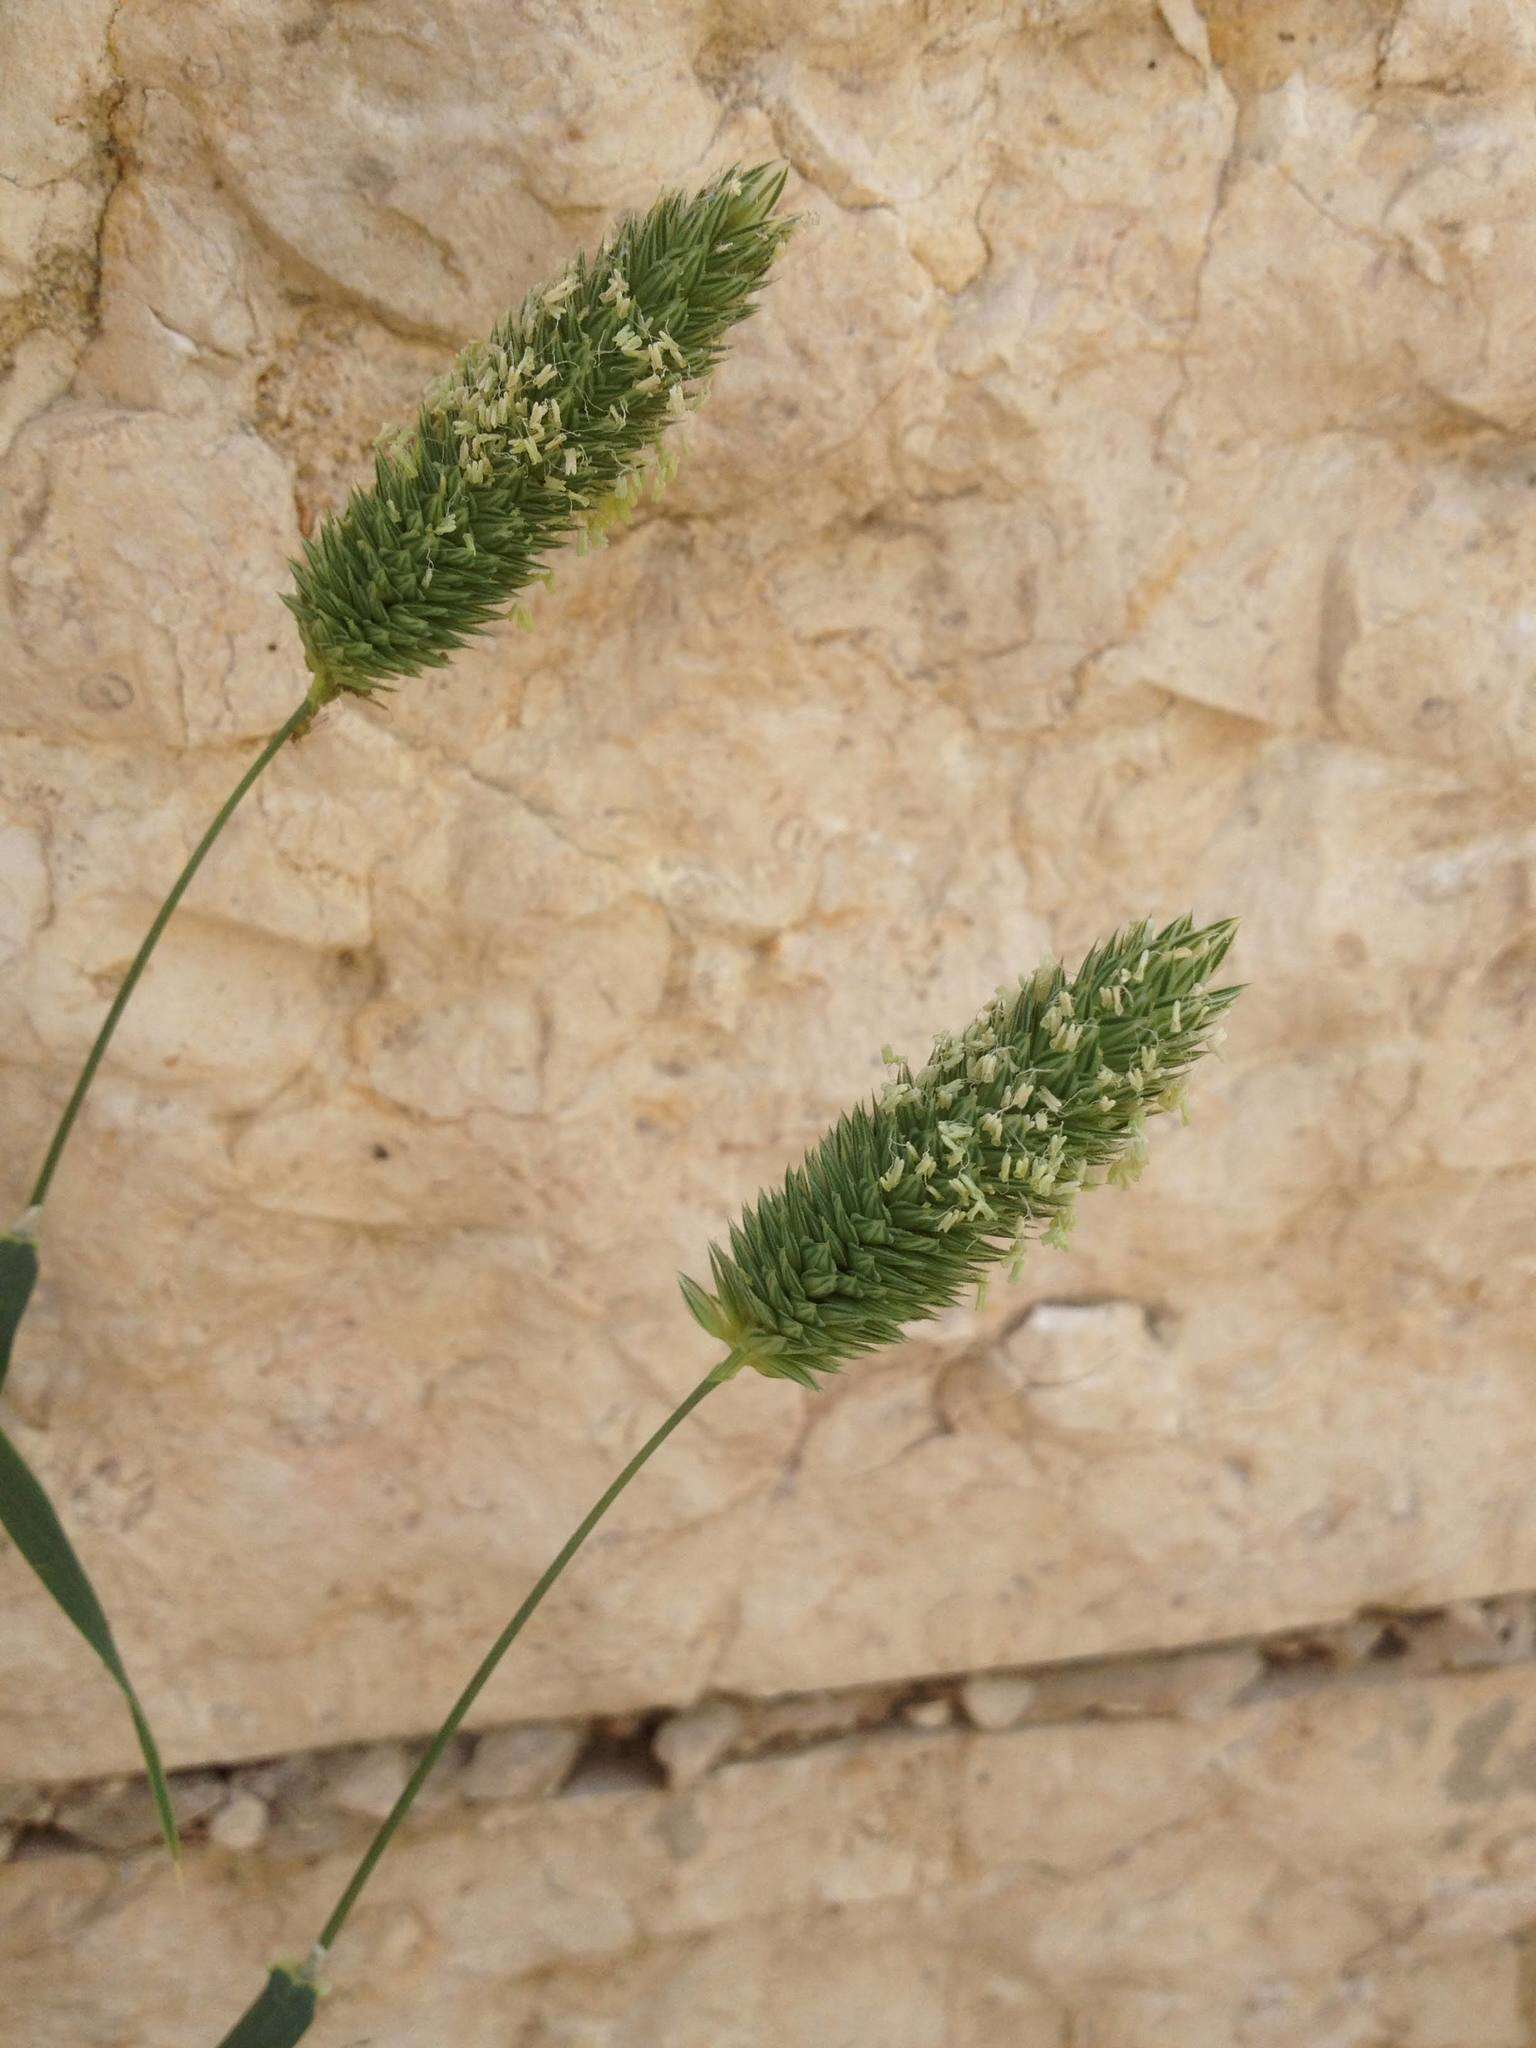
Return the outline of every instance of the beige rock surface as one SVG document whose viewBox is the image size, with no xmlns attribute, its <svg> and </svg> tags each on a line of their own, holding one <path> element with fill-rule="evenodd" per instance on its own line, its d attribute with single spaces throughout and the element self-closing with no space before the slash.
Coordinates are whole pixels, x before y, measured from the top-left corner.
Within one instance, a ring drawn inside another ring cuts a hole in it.
<svg viewBox="0 0 1536 2048">
<path fill-rule="evenodd" d="M 344 711 L 280 764 L 210 869 L 130 1017 L 49 1214 L 46 1283 L 12 1382 L 24 1442 L 71 1511 L 179 1761 L 418 1728 L 430 1710 L 417 1674 L 469 1649 L 703 1357 L 668 1277 L 873 1074 L 879 1041 L 916 1042 L 1018 965 L 1144 908 L 1236 909 L 1250 991 L 1192 1133 L 1162 1139 L 1154 1175 L 992 1309 L 811 1399 L 753 1384 L 699 1419 L 525 1646 L 496 1712 L 685 1702 L 711 1679 L 752 1693 L 1198 1639 L 1535 1580 L 1522 1226 L 1534 1124 L 1520 1021 L 1530 978 L 1528 578 L 1518 318 L 1524 43 L 1445 30 L 1465 94 L 1423 83 L 1434 19 L 1333 15 L 1107 8 L 1005 30 L 957 11 L 933 65 L 892 15 L 869 45 L 812 20 L 775 38 L 746 10 L 701 45 L 694 21 L 598 14 L 541 29 L 566 112 L 509 115 L 507 18 L 477 5 L 360 18 L 228 4 L 195 13 L 129 0 L 91 61 L 111 69 L 111 126 L 53 177 L 119 150 L 101 218 L 98 312 L 71 389 L 23 423 L 10 458 L 5 924 L 12 1194 L 160 886 L 300 673 L 279 601 L 282 557 L 440 349 L 615 208 L 712 151 L 788 149 L 815 220 L 723 373 L 674 491 L 601 557 L 567 564 L 532 639 L 496 639 L 378 713 Z M 57 1774 L 129 1762 L 119 1712 L 22 1574 L 9 1571 L 4 1717 L 28 1766 Z M 617 74 L 676 98 L 667 155 L 609 92 Z M 34 57 L 78 127 L 82 72 L 42 38 Z"/>
<path fill-rule="evenodd" d="M 1528 1927 L 1536 1910 L 1536 1679 L 1529 1665 L 1471 1675 L 1330 1683 L 1203 1721 L 1084 1722 L 988 1734 L 891 1728 L 723 1767 L 683 1792 L 647 1787 L 452 1809 L 412 1825 L 381 1868 L 336 1959 L 322 2021 L 330 2039 L 394 2047 L 778 2048 L 836 2042 L 847 2048 L 1057 2048 L 1065 2040 L 1121 2048 L 1524 2048 L 1530 2039 Z M 159 2048 L 202 2048 L 234 2014 L 269 1954 L 298 1946 L 339 1887 L 361 1842 L 355 1824 L 328 1852 L 212 1843 L 195 1849 L 182 1890 L 158 1858 L 46 1853 L 0 1867 L 0 1959 L 35 2048 L 97 2048 L 138 2039 L 147 2013 Z M 68 1982 L 56 1970 L 59 1943 L 70 1944 Z"/>
<path fill-rule="evenodd" d="M 45 1476 L 100 1586 L 173 1762 L 192 1767 L 421 1734 L 573 1522 L 710 1360 L 671 1279 L 877 1075 L 882 1041 L 917 1048 L 1018 969 L 1143 912 L 1240 915 L 1231 1042 L 1137 1189 L 1086 1206 L 1075 1245 L 814 1397 L 753 1379 L 714 1397 L 631 1492 L 485 1698 L 480 1726 L 798 1695 L 1206 1644 L 1536 1586 L 1532 1075 L 1536 301 L 1536 41 L 1514 0 L 1132 0 L 529 8 L 308 0 L 26 0 L 0 22 L 0 1039 L 4 1052 L 0 1198 L 19 1209 L 54 1113 L 158 897 L 255 745 L 303 689 L 282 564 L 444 353 L 621 208 L 733 158 L 785 153 L 806 225 L 694 424 L 679 480 L 601 554 L 563 561 L 531 636 L 498 635 L 375 711 L 343 706 L 276 765 L 203 875 L 120 1034 L 47 1209 L 43 1282 L 5 1392 L 6 1425 Z M 1262 1922 L 1293 1987 L 1212 2021 L 1139 1961 L 1113 1870 L 1072 1907 L 1125 1967 L 1081 2024 L 1095 2048 L 1162 2039 L 1486 2048 L 1513 2039 L 1515 1907 L 1485 1913 L 1339 2003 L 1337 1944 L 1371 1954 L 1351 1877 L 1303 1904 L 1259 1847 L 1219 1981 Z M 837 1948 L 798 1895 L 732 1927 L 654 1920 L 619 1882 L 529 2018 L 529 2041 L 686 2040 L 732 1980 L 781 1988 L 784 1944 L 800 1945 L 807 2040 Z M 1057 1938 L 1017 1980 L 982 1902 L 915 1944 L 908 1898 L 936 1847 L 855 1854 L 840 1911 L 873 1982 L 898 1974 L 912 2043 L 1055 2039 Z M 118 1699 L 13 1557 L 0 1557 L 0 1759 L 18 1780 L 101 1778 L 136 1761 Z M 380 2039 L 423 2041 L 439 1934 L 418 1862 L 388 1939 L 424 2003 Z M 108 1880 L 69 1859 L 7 1866 L 57 1935 Z M 1085 1756 L 1215 1741 L 1204 1726 L 1121 1721 L 1112 1706 Z M 489 1888 L 479 1940 L 565 1921 Z M 998 1968 L 927 1976 L 921 1956 L 996 1937 Z M 168 1909 L 152 1873 L 121 1895 L 146 1930 Z M 1471 2039 L 1459 1973 L 1505 2003 Z M 1215 1884 L 1169 1849 L 1168 1886 Z M 1054 1756 L 1025 1728 L 998 1755 Z M 472 1827 L 439 1852 L 476 1870 Z"/>
</svg>

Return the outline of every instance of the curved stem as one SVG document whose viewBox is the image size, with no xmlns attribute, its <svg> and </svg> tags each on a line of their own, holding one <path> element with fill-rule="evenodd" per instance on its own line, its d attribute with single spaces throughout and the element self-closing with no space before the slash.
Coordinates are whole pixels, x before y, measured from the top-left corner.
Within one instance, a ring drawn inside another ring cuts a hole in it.
<svg viewBox="0 0 1536 2048">
<path fill-rule="evenodd" d="M 374 1869 L 425 1782 L 516 1636 L 599 1520 L 654 1452 L 710 1391 L 738 1368 L 734 1354 L 707 1374 L 639 1450 L 580 1523 L 489 1650 L 415 1768 L 386 1819 L 382 1823 L 326 1923 L 310 1961 L 310 1971 L 316 1969 L 337 1936 Z"/>
<path fill-rule="evenodd" d="M 287 741 L 313 713 L 308 696 L 283 725 L 273 734 L 222 806 L 184 866 L 151 925 L 114 998 L 58 1124 L 29 1201 L 33 1209 L 42 1206 L 74 1124 L 124 1010 L 171 917 L 206 856 L 248 791 Z"/>
</svg>

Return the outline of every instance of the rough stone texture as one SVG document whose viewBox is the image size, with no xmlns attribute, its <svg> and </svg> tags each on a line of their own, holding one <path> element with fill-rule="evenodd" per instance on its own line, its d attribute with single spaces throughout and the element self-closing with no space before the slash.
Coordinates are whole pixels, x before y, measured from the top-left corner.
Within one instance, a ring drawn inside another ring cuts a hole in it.
<svg viewBox="0 0 1536 2048">
<path fill-rule="evenodd" d="M 801 1753 L 726 1765 L 686 1792 L 644 1788 L 456 1810 L 409 1827 L 380 1871 L 335 1960 L 326 2037 L 388 2048 L 567 2048 L 772 2048 L 836 2042 L 843 2048 L 1169 2048 L 1528 2048 L 1532 2031 L 1524 1931 L 1536 1913 L 1536 1674 L 1526 1668 L 1369 1684 L 1352 1678 L 1205 1721 L 1081 1722 L 995 1734 L 898 1730 L 831 1740 Z M 340 1887 L 362 1835 L 323 1854 L 197 1846 L 183 1890 L 154 1854 L 115 1862 L 67 1852 L 14 1859 L 0 1870 L 0 1961 L 35 2048 L 103 2048 L 144 2038 L 139 2015 L 153 2014 L 156 2048 L 205 2048 L 258 1980 L 258 1958 L 299 1942 Z"/>
<path fill-rule="evenodd" d="M 0 1037 L 5 1061 L 0 1197 L 14 1209 L 114 983 L 184 852 L 302 683 L 282 564 L 446 352 L 623 207 L 733 158 L 785 153 L 808 224 L 694 424 L 680 479 L 600 555 L 563 562 L 531 636 L 499 636 L 372 712 L 343 706 L 276 766 L 204 874 L 129 1015 L 48 1206 L 41 1287 L 6 1390 L 6 1417 L 77 1535 L 173 1762 L 311 1779 L 284 1752 L 419 1737 L 570 1526 L 711 1358 L 670 1279 L 877 1074 L 883 1040 L 918 1049 L 1018 969 L 1143 911 L 1241 915 L 1232 1040 L 1138 1189 L 1086 1205 L 1075 1247 L 815 1397 L 750 1378 L 713 1397 L 626 1498 L 482 1701 L 480 1725 L 815 1694 L 1293 1632 L 1299 1668 L 1318 1625 L 1536 1585 L 1532 1291 L 1536 477 L 1536 29 L 1517 0 L 848 0 L 505 7 L 496 0 L 20 0 L 0 20 Z M 1359 2010 L 1321 1989 L 1356 1908 L 1293 1904 L 1295 2006 L 1193 2008 L 1134 1970 L 1079 2039 L 1392 2041 L 1455 2048 L 1478 1982 L 1519 1990 L 1499 1911 L 1431 1960 L 1392 1961 Z M 19 1778 L 63 1783 L 134 1766 L 119 1699 L 14 1558 L 0 1559 L 0 1755 Z M 613 1979 L 562 1960 L 528 2041 L 646 2037 L 680 2047 L 736 1978 L 782 1990 L 783 1923 L 768 1908 L 732 1933 L 656 1932 Z M 978 1968 L 944 2007 L 902 1906 L 860 1905 L 860 1968 L 907 1984 L 910 2039 L 978 2043 L 1048 2029 L 1058 1992 Z M 1083 1735 L 1095 1757 L 1215 1739 L 1154 1711 Z M 352 1822 L 324 1802 L 314 1823 L 276 1822 L 261 1854 L 330 1856 Z M 804 2039 L 837 1943 L 803 1947 Z M 406 1975 L 431 1873 L 392 1937 Z M 1506 2007 L 1466 2047 L 1513 2039 Z"/>
<path fill-rule="evenodd" d="M 1536 1714 L 1530 1594 L 1183 1653 L 927 1682 L 905 1700 L 888 1688 L 853 1688 L 748 1705 L 715 1696 L 685 1715 L 510 1726 L 452 1746 L 391 1852 L 398 1893 L 327 2016 L 359 2018 L 356 1985 L 385 2042 L 432 2041 L 417 1978 L 438 1966 L 455 2040 L 581 2041 L 645 2044 L 709 2038 L 715 1972 L 738 1966 L 750 1993 L 728 2016 L 727 2042 L 778 2044 L 787 2010 L 808 2040 L 960 2042 L 983 2048 L 1088 2040 L 1134 2048 L 1176 2018 L 1199 2041 L 1470 2048 L 1531 2039 L 1529 1937 L 1460 1943 L 1403 1900 L 1403 1829 L 1386 1827 L 1387 1782 L 1410 1804 L 1410 1881 L 1458 1898 L 1462 1925 L 1508 1927 L 1533 1781 L 1523 1725 Z M 58 1789 L 0 1784 L 0 1964 L 25 1970 L 22 2015 L 38 2012 L 44 2041 L 78 2014 L 97 2040 L 126 2041 L 167 1938 L 183 1946 L 222 1897 L 241 1902 L 215 1946 L 233 1971 L 241 1941 L 285 1942 L 354 1855 L 412 1758 L 392 1742 L 171 1777 L 200 1900 L 190 1925 L 162 1885 L 147 1801 L 119 1779 Z M 952 1727 L 957 1704 L 971 1717 L 1003 1679 L 1028 1703 L 1039 1746 L 1022 1753 L 981 1742 L 982 1760 L 1005 1760 L 992 1816 L 993 1770 L 939 1762 L 942 1854 L 920 1864 L 917 1890 L 870 1881 L 891 1911 L 853 1915 L 844 1859 L 932 1830 L 930 1763 L 901 1769 L 902 1741 Z M 1314 1882 L 1324 1911 L 1341 1886 L 1328 1854 L 1309 1862 L 1307 1796 L 1324 1804 L 1347 1792 L 1350 1908 L 1377 1922 L 1377 1937 L 1343 1957 L 1333 1981 L 1299 1972 L 1292 1937 L 1314 1908 L 1295 1889 Z M 654 1928 L 657 1839 L 674 1865 L 704 1858 L 702 1912 L 719 1834 L 731 1843 L 716 1934 L 735 1929 L 702 1978 L 687 1945 Z M 536 1980 L 511 1933 L 464 1956 L 453 1900 L 495 1892 L 502 1843 L 515 1865 L 536 1871 L 534 1921 L 558 1937 Z M 97 1977 L 93 1951 L 63 2015 L 45 1960 L 85 1911 L 133 1940 L 142 1978 Z M 993 1914 L 956 1910 L 1017 1895 L 1020 1868 L 1002 1814 L 1030 1847 L 1024 1865 L 1073 1960 L 1041 1974 L 1022 1932 L 1010 1951 Z M 1064 1844 L 1142 1822 L 1155 1776 L 1159 1818 L 1088 1866 L 1089 1892 L 1062 1892 L 1053 1835 L 1030 1834 L 1035 1786 L 1043 1823 L 1068 1798 L 1110 1803 L 1065 1827 Z M 1095 1964 L 1104 1921 L 1126 1940 L 1153 1914 L 1155 1965 Z M 1102 1747 L 1089 1731 L 1109 1717 L 1194 1724 L 1199 1732 Z M 217 2024 L 214 1957 L 185 1979 L 187 2021 L 211 2035 Z M 1206 1875 L 1185 1901 L 1153 1842 L 1178 1832 Z M 1239 1806 L 1219 1786 L 1260 1755 L 1263 1779 L 1289 1788 L 1271 1809 L 1262 1785 Z M 781 1926 L 788 1864 L 801 1856 L 798 1883 L 825 1897 Z M 1244 1880 L 1211 1916 L 1212 1873 L 1239 1865 Z M 1477 1827 L 1436 1824 L 1448 1805 L 1489 1807 Z M 579 1817 L 571 1805 L 617 1825 L 612 1857 Z M 1252 1882 L 1253 1832 L 1278 1864 L 1270 1881 Z M 1230 1695 L 1239 1667 L 1253 1676 L 1224 1712 L 1213 1704 L 1222 1667 Z M 575 1877 L 586 1844 L 604 1871 Z M 616 1918 L 604 1885 L 636 1900 Z M 1198 1966 L 1216 1951 L 1229 1958 L 1215 1979 Z M 356 1938 L 366 1940 L 377 1893 L 370 1891 Z M 1370 1873 L 1381 1854 L 1400 1867 L 1387 1881 Z M 872 1917 L 879 1934 L 874 1958 L 861 1961 Z M 1351 1782 L 1362 1758 L 1372 1798 Z M 611 1949 L 594 1979 L 592 1947 Z"/>
<path fill-rule="evenodd" d="M 16 1421 L 94 1566 L 177 1762 L 419 1730 L 436 1704 L 421 1674 L 467 1660 L 585 1504 L 707 1357 L 669 1277 L 873 1075 L 883 1038 L 916 1045 L 1017 967 L 1144 908 L 1240 912 L 1248 993 L 1190 1134 L 1162 1133 L 1152 1177 L 1086 1215 L 1077 1250 L 817 1399 L 754 1381 L 716 1399 L 633 1495 L 485 1702 L 489 1719 L 761 1694 L 1223 1637 L 1536 1578 L 1523 1245 L 1534 1122 L 1523 1016 L 1532 971 L 1526 422 L 1536 390 L 1520 341 L 1529 53 L 1517 27 L 1411 13 L 1088 6 L 1004 26 L 992 9 L 878 20 L 599 10 L 519 22 L 491 5 L 351 10 L 126 2 L 110 26 L 78 8 L 21 47 L 59 114 L 21 126 L 36 177 L 94 196 L 98 267 L 70 383 L 18 422 L 6 501 L 3 995 L 11 1199 L 159 889 L 301 673 L 279 597 L 283 557 L 441 352 L 618 207 L 731 152 L 788 151 L 810 225 L 719 379 L 677 486 L 601 556 L 565 564 L 533 638 L 497 638 L 373 714 L 346 706 L 278 766 L 220 851 L 134 1006 L 48 1211 L 44 1284 L 11 1381 Z M 22 1573 L 8 1567 L 2 1713 L 11 1750 L 39 1775 L 130 1764 L 120 1707 Z"/>
</svg>

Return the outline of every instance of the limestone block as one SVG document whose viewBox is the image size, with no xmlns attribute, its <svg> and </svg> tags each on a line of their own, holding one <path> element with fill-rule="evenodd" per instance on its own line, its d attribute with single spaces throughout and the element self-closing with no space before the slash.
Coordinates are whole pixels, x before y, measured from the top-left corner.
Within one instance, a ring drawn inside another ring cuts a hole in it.
<svg viewBox="0 0 1536 2048">
<path fill-rule="evenodd" d="M 913 2048 L 1054 2048 L 1064 2037 L 1119 2048 L 1404 2044 L 1404 2048 L 1520 2048 L 1525 1936 L 1536 1896 L 1531 1750 L 1536 1693 L 1526 1667 L 1362 1687 L 1346 1679 L 1200 1720 L 1083 1721 L 997 1733 L 887 1729 L 719 1769 L 685 1793 L 652 1786 L 458 1810 L 402 1832 L 333 1955 L 323 2025 L 391 2048 L 582 2041 L 606 2048 L 778 2048 L 787 2041 Z M 195 1843 L 183 1891 L 160 1857 L 54 1853 L 0 1865 L 0 1944 L 13 2020 L 41 2048 L 133 2036 L 148 2011 L 166 2048 L 197 2048 L 236 2012 L 273 1953 L 296 1950 L 339 1889 L 369 1831 L 358 1819 L 346 1841 L 305 1853 L 280 1828 L 242 1855 Z"/>
<path fill-rule="evenodd" d="M 1530 34 L 1518 7 L 1212 0 L 610 7 L 81 4 L 20 12 L 0 293 L 22 306 L 3 502 L 0 984 L 7 1214 L 154 902 L 246 759 L 304 688 L 284 564 L 443 356 L 623 208 L 740 155 L 786 154 L 803 227 L 693 423 L 678 480 L 590 557 L 562 554 L 531 634 L 500 633 L 376 706 L 339 705 L 275 767 L 201 876 L 115 1047 L 48 1206 L 42 1284 L 7 1387 L 8 1419 L 57 1492 L 175 1760 L 191 1767 L 418 1739 L 578 1517 L 713 1357 L 672 1283 L 880 1072 L 881 1043 L 917 1050 L 1020 970 L 1143 912 L 1240 915 L 1232 1037 L 1134 1191 L 1094 1195 L 1073 1242 L 812 1396 L 745 1376 L 717 1394 L 628 1495 L 521 1642 L 476 1725 L 685 1710 L 711 1694 L 857 1731 L 847 1691 L 1155 1652 L 1496 1595 L 1536 1584 L 1528 1180 L 1536 1142 L 1530 1059 Z M 3 1560 L 5 1757 L 62 1784 L 132 1766 L 120 1705 L 13 1559 Z M 955 2026 L 1033 2025 L 1046 1991 L 985 1981 Z M 1356 2024 L 1311 1981 L 1285 2013 L 1299 2039 Z M 1135 2001 L 1099 2028 L 1156 2029 Z"/>
</svg>

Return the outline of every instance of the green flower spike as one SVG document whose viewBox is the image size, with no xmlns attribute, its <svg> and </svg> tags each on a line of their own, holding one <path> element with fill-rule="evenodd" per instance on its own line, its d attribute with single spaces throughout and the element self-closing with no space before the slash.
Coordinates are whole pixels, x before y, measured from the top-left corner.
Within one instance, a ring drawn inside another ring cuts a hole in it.
<svg viewBox="0 0 1536 2048">
<path fill-rule="evenodd" d="M 1016 1258 L 1036 1231 L 1061 1240 L 1079 1189 L 1100 1179 L 1131 1180 L 1141 1168 L 1146 1115 L 1182 1104 L 1182 1075 L 1222 1036 L 1213 1026 L 1240 989 L 1208 986 L 1234 936 L 1231 920 L 1196 930 L 1185 916 L 1152 936 L 1143 921 L 1092 950 L 1070 980 L 1054 962 L 997 996 L 957 1038 L 941 1037 L 920 1072 L 887 1054 L 897 1073 L 877 1102 L 846 1114 L 777 1191 L 764 1195 L 732 1234 L 732 1257 L 713 1252 L 715 1295 L 683 1276 L 684 1297 L 704 1329 L 731 1347 L 647 1439 L 580 1522 L 480 1661 L 349 1879 L 301 1972 L 278 1968 L 220 2048 L 292 2048 L 313 2022 L 319 1974 L 376 1866 L 503 1657 L 592 1531 L 649 1459 L 697 1406 L 745 1365 L 816 1388 L 815 1374 L 896 1339 L 908 1322 L 932 1317 L 999 1259 Z"/>
<path fill-rule="evenodd" d="M 466 637 L 484 630 L 538 574 L 547 550 L 578 532 L 594 538 L 637 497 L 643 470 L 668 425 L 681 418 L 721 354 L 728 330 L 746 315 L 794 219 L 773 216 L 786 171 L 768 166 L 726 172 L 692 198 L 669 193 L 641 217 L 625 217 L 592 258 L 582 256 L 469 347 L 427 391 L 414 427 L 382 438 L 372 487 L 354 493 L 343 512 L 325 521 L 294 566 L 297 594 L 285 599 L 297 617 L 311 673 L 315 708 L 343 690 L 368 695 L 399 677 L 444 664 Z"/>
<path fill-rule="evenodd" d="M 454 649 L 485 627 L 542 568 L 542 553 L 572 534 L 598 546 L 604 530 L 634 505 L 649 463 L 663 481 L 669 463 L 659 444 L 666 428 L 688 411 L 794 222 L 772 216 L 786 171 L 730 169 L 693 197 L 669 193 L 638 218 L 625 218 L 591 260 L 581 257 L 459 357 L 428 390 L 414 429 L 394 432 L 375 460 L 375 481 L 306 542 L 289 605 L 297 617 L 312 681 L 306 695 L 251 762 L 186 861 L 124 975 L 56 1126 L 22 1219 L 0 1238 L 0 1382 L 38 1274 L 36 1240 L 45 1198 L 114 1032 L 175 910 L 231 817 L 285 745 L 308 731 L 319 708 L 342 692 L 368 696 L 395 678 L 445 664 Z M 157 1748 L 83 1564 L 23 1455 L 0 1431 L 0 1525 L 124 1690 L 171 1848 L 176 1830 Z M 307 1990 L 278 1973 L 252 2026 L 291 2025 Z M 241 2036 L 242 2048 L 268 2038 L 261 2032 Z"/>
<path fill-rule="evenodd" d="M 1144 920 L 1094 948 L 1071 978 L 1053 962 L 997 997 L 957 1036 L 941 1036 L 919 1071 L 887 1054 L 896 1071 L 877 1100 L 847 1112 L 778 1189 L 764 1194 L 730 1233 L 730 1255 L 712 1247 L 713 1295 L 683 1276 L 683 1292 L 698 1322 L 733 1351 L 721 1373 L 745 1365 L 813 1387 L 849 1358 L 893 1342 L 909 1323 L 932 1318 L 1001 1260 L 1016 1267 L 1031 1236 L 1063 1243 L 1080 1190 L 1107 1180 L 1125 1185 L 1142 1170 L 1147 1115 L 1182 1105 L 1184 1073 L 1222 1034 L 1213 1028 L 1240 988 L 1209 986 L 1232 940 L 1233 920 L 1195 929 L 1186 915 L 1153 934 Z"/>
</svg>

